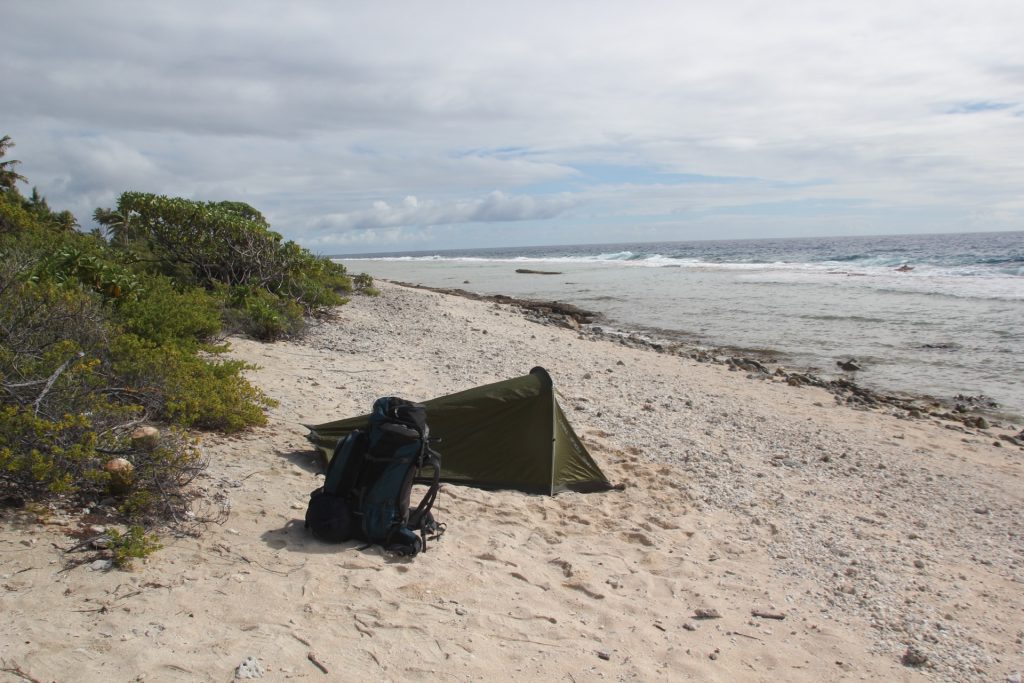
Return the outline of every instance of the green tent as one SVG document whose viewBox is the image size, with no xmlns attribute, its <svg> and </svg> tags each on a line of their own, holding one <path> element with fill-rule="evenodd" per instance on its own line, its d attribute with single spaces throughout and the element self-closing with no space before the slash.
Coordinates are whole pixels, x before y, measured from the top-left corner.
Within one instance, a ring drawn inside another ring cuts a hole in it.
<svg viewBox="0 0 1024 683">
<path fill-rule="evenodd" d="M 486 488 L 519 490 L 530 493 L 554 494 L 563 491 L 591 492 L 609 490 L 612 486 L 576 435 L 555 398 L 551 377 L 542 367 L 536 367 L 527 375 L 425 401 L 431 436 L 442 440 L 435 448 L 441 453 L 442 481 Z M 307 427 L 312 431 L 308 437 L 329 460 L 337 443 L 352 430 L 366 427 L 369 415 Z"/>
</svg>

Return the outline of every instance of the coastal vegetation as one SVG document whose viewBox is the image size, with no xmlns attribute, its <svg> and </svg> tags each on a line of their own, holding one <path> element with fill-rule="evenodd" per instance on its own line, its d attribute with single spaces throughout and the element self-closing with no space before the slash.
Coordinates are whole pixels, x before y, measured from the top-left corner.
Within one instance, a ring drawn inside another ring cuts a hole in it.
<svg viewBox="0 0 1024 683">
<path fill-rule="evenodd" d="M 240 333 L 269 341 L 301 334 L 306 321 L 344 303 L 352 292 L 374 293 L 372 279 L 363 275 L 350 277 L 343 266 L 314 254 L 274 232 L 261 212 L 242 202 L 205 202 L 125 191 L 113 207 L 97 209 L 93 217 L 99 228 L 84 232 L 69 211 L 53 211 L 35 188 L 27 197 L 17 187 L 27 180 L 16 171 L 18 161 L 7 158 L 14 142 L 6 135 L 0 139 L 0 498 L 8 507 L 45 502 L 104 502 L 133 527 L 182 518 L 189 504 L 184 487 L 204 468 L 203 453 L 193 430 L 234 432 L 265 423 L 264 409 L 275 402 L 243 377 L 249 365 L 225 358 L 227 334 Z M 129 531 L 117 548 L 131 553 L 156 547 L 140 531 Z M 139 432 L 156 423 L 161 429 Z"/>
</svg>

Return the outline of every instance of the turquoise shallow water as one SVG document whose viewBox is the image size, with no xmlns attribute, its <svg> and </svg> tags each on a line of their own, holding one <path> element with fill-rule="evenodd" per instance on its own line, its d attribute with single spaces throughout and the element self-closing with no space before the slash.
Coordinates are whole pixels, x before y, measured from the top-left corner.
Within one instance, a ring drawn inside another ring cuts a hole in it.
<svg viewBox="0 0 1024 683">
<path fill-rule="evenodd" d="M 1011 416 L 1024 413 L 1024 232 L 955 235 L 694 242 L 623 245 L 584 245 L 338 257 L 352 272 L 367 272 L 376 277 L 441 287 L 456 287 L 484 293 L 561 300 L 600 312 L 622 328 L 651 328 L 704 345 L 775 351 L 783 364 L 834 374 L 836 361 L 854 356 L 865 365 L 856 380 L 875 389 L 950 398 L 958 394 L 990 396 Z M 557 271 L 558 275 L 516 274 L 516 268 Z"/>
</svg>

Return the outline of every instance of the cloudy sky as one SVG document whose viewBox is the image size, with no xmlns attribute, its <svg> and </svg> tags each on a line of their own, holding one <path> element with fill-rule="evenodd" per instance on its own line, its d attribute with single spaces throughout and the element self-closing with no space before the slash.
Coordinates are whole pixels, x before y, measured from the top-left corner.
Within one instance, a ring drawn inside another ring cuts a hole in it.
<svg viewBox="0 0 1024 683">
<path fill-rule="evenodd" d="M 56 209 L 71 209 L 85 226 L 96 207 L 110 207 L 125 190 L 253 204 L 287 237 L 323 254 L 541 244 L 1024 229 L 1024 3 L 1020 0 L 701 1 L 569 2 L 142 2 L 4 0 L 0 49 L 0 133 L 12 136 L 20 169 Z"/>
</svg>

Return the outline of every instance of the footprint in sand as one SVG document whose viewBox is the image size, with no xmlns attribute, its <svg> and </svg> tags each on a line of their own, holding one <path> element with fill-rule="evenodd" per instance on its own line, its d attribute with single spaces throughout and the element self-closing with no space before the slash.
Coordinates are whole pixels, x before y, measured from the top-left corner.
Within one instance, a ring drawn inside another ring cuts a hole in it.
<svg viewBox="0 0 1024 683">
<path fill-rule="evenodd" d="M 570 589 L 578 591 L 594 599 L 604 599 L 605 597 L 602 593 L 596 592 L 583 584 L 578 582 L 564 582 L 563 586 Z"/>
<path fill-rule="evenodd" d="M 528 511 L 540 517 L 541 520 L 546 521 L 548 520 L 548 510 L 543 505 L 537 504 L 532 504 L 528 506 Z"/>
<path fill-rule="evenodd" d="M 550 585 L 535 582 L 531 580 L 524 575 L 519 572 L 510 572 L 510 576 L 514 578 L 524 582 L 530 585 L 538 588 L 544 591 L 550 590 Z"/>
<path fill-rule="evenodd" d="M 572 577 L 574 573 L 572 565 L 569 562 L 559 558 L 556 558 L 548 563 L 560 567 L 565 577 L 568 578 Z"/>
<path fill-rule="evenodd" d="M 500 558 L 492 552 L 487 552 L 474 556 L 479 560 L 496 562 L 515 567 L 516 563 L 506 560 Z"/>
<path fill-rule="evenodd" d="M 577 515 L 570 515 L 563 519 L 565 521 L 560 522 L 563 526 L 566 525 L 566 522 L 575 522 L 579 524 L 590 526 L 593 523 L 589 520 L 584 518 Z"/>
<path fill-rule="evenodd" d="M 526 542 L 529 542 L 533 538 L 539 536 L 543 541 L 549 545 L 557 545 L 563 542 L 566 534 L 556 529 L 547 529 L 537 528 L 528 537 Z"/>
<path fill-rule="evenodd" d="M 652 524 L 664 530 L 671 530 L 680 529 L 679 525 L 669 520 L 666 520 L 656 516 L 648 517 L 648 521 Z"/>
<path fill-rule="evenodd" d="M 622 537 L 629 542 L 634 543 L 648 547 L 652 547 L 656 544 L 649 536 L 643 533 L 634 531 L 635 532 L 623 532 Z"/>
</svg>

